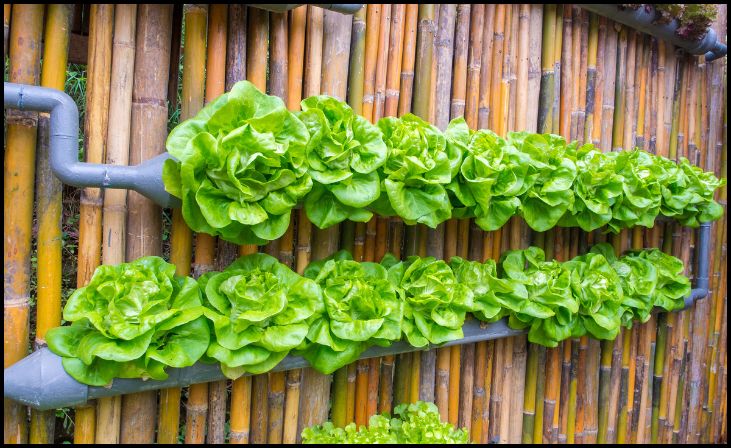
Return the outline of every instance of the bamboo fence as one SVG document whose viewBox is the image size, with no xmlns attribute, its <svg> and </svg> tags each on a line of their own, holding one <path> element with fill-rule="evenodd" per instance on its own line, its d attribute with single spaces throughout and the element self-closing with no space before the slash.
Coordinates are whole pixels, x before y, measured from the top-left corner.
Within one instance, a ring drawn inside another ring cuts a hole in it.
<svg viewBox="0 0 731 448">
<path fill-rule="evenodd" d="M 382 117 L 415 113 L 443 130 L 451 119 L 463 116 L 471 129 L 488 128 L 503 136 L 511 131 L 550 132 L 613 151 L 636 147 L 674 159 L 685 158 L 718 176 L 726 176 L 726 73 L 723 61 L 710 62 L 676 51 L 672 45 L 572 5 L 488 4 L 431 5 L 371 4 L 350 16 L 308 5 L 278 14 L 249 6 L 193 4 L 177 10 L 168 5 L 91 5 L 88 36 L 84 36 L 80 8 L 58 5 L 4 5 L 5 44 L 9 81 L 63 88 L 67 59 L 86 41 L 88 79 L 84 151 L 85 161 L 125 165 L 142 162 L 164 151 L 169 106 L 177 107 L 178 60 L 182 52 L 181 122 L 243 78 L 284 100 L 290 110 L 299 110 L 301 98 L 324 93 L 347 101 L 356 112 L 375 123 Z M 330 419 L 337 425 L 366 424 L 372 415 L 418 399 L 436 402 L 443 420 L 467 429 L 475 443 L 717 443 L 726 441 L 726 272 L 726 215 L 712 226 L 709 296 L 683 312 L 653 314 L 647 323 L 623 330 L 614 342 L 572 338 L 552 349 L 528 343 L 524 336 L 356 361 L 327 376 L 308 368 L 103 399 L 74 408 L 75 443 L 212 443 L 296 443 L 303 428 Z M 172 211 L 170 258 L 182 276 L 223 269 L 238 255 L 264 251 L 301 273 L 307 264 L 345 247 L 360 261 L 379 261 L 387 251 L 401 258 L 411 255 L 498 260 L 504 250 L 540 246 L 550 258 L 564 261 L 588 251 L 593 244 L 610 241 L 618 254 L 629 248 L 657 247 L 682 259 L 692 279 L 696 232 L 671 223 L 626 230 L 615 236 L 564 228 L 534 233 L 516 216 L 501 229 L 484 233 L 473 221 L 451 219 L 434 229 L 406 225 L 398 218 L 373 217 L 368 223 L 346 222 L 325 230 L 314 228 L 301 209 L 294 211 L 285 236 L 265 246 L 235 246 L 204 234 L 191 234 L 178 209 Z M 33 350 L 43 346 L 45 330 L 61 323 L 61 186 L 48 168 L 48 115 L 6 110 L 5 183 L 5 367 L 25 356 L 33 323 Z M 162 253 L 162 212 L 138 193 L 87 188 L 81 194 L 77 286 L 86 284 L 97 266 Z M 5 399 L 5 443 L 53 443 L 59 436 L 54 411 L 27 413 L 22 406 Z M 727 7 L 720 4 L 716 32 L 725 37 Z M 716 195 L 726 211 L 725 186 Z M 31 257 L 37 256 L 37 273 L 31 270 Z"/>
</svg>

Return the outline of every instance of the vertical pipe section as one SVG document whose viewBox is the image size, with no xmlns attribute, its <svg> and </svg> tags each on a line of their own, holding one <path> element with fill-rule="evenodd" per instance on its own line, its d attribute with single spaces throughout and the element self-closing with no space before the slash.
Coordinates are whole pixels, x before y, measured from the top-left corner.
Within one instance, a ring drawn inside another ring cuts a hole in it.
<svg viewBox="0 0 731 448">
<path fill-rule="evenodd" d="M 137 164 L 157 156 L 164 150 L 167 133 L 167 100 L 170 59 L 170 46 L 172 34 L 172 5 L 160 5 L 146 4 L 139 6 L 132 101 L 130 163 Z M 160 234 L 162 213 L 158 205 L 135 192 L 128 192 L 127 248 L 127 261 L 147 255 L 161 255 L 162 250 Z M 155 390 L 123 396 L 120 443 L 153 443 L 155 439 L 157 396 Z"/>
</svg>

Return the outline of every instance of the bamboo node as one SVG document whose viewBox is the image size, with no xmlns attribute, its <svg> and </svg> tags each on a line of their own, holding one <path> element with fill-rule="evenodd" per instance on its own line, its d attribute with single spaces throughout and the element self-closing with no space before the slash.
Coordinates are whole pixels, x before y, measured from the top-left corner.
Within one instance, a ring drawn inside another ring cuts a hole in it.
<svg viewBox="0 0 731 448">
<path fill-rule="evenodd" d="M 6 290 L 5 292 L 4 305 L 5 308 L 29 308 L 29 296 L 25 296 L 16 298 L 8 298 L 8 295 L 14 295 Z"/>
<path fill-rule="evenodd" d="M 16 109 L 5 109 L 5 116 L 7 125 L 16 125 L 30 127 L 36 127 L 38 123 L 38 113 L 34 111 L 24 111 Z"/>
</svg>

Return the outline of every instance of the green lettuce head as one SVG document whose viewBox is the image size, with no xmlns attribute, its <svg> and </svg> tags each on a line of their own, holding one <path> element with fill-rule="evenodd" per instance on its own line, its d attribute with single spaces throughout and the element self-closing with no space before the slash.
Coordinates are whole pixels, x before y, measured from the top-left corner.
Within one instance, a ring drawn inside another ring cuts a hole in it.
<svg viewBox="0 0 731 448">
<path fill-rule="evenodd" d="M 606 153 L 606 156 L 614 159 L 615 172 L 622 177 L 623 195 L 615 201 L 612 207 L 613 218 L 608 225 L 613 232 L 617 233 L 623 228 L 628 228 L 640 225 L 648 228 L 653 226 L 656 217 L 660 211 L 662 195 L 662 179 L 666 176 L 663 167 L 657 163 L 658 158 L 646 152 L 637 149 L 630 151 L 623 151 Z"/>
<path fill-rule="evenodd" d="M 683 309 L 685 305 L 685 298 L 689 296 L 691 292 L 691 286 L 690 281 L 687 277 L 683 275 L 684 267 L 683 262 L 679 259 L 663 252 L 657 249 L 651 249 L 639 251 L 629 251 L 620 259 L 625 260 L 637 258 L 641 260 L 646 260 L 654 267 L 657 273 L 657 282 L 654 293 L 654 305 L 662 308 L 668 311 Z"/>
<path fill-rule="evenodd" d="M 383 134 L 383 139 L 388 149 L 388 156 L 386 162 L 381 169 L 384 189 L 387 192 L 371 205 L 371 209 L 382 216 L 398 215 L 409 225 L 421 223 L 434 228 L 440 223 L 451 217 L 451 207 L 445 186 L 451 182 L 459 167 L 462 155 L 457 145 L 448 145 L 444 134 L 435 127 L 413 114 L 407 114 L 400 118 L 388 117 L 379 120 L 378 125 Z"/>
<path fill-rule="evenodd" d="M 576 257 L 562 265 L 570 272 L 571 284 L 571 292 L 578 300 L 579 305 L 577 325 L 580 326 L 573 332 L 572 337 L 582 336 L 587 332 L 597 339 L 615 339 L 622 323 L 622 304 L 624 300 L 624 292 L 621 281 L 616 271 L 604 255 L 594 252 Z"/>
<path fill-rule="evenodd" d="M 330 227 L 346 219 L 354 221 L 367 222 L 373 214 L 365 209 L 380 196 L 380 180 L 377 171 L 386 160 L 387 150 L 379 129 L 364 118 L 354 113 L 349 105 L 333 97 L 323 95 L 310 97 L 302 101 L 302 111 L 298 116 L 306 125 L 311 137 L 307 147 L 308 172 L 312 178 L 314 185 L 305 202 L 305 209 L 310 220 L 320 228 Z"/>
<path fill-rule="evenodd" d="M 224 374 L 228 377 L 234 379 L 246 373 L 259 374 L 271 370 L 293 349 L 302 347 L 311 324 L 323 311 L 321 291 L 316 283 L 298 275 L 269 255 L 257 253 L 241 257 L 222 272 L 209 272 L 200 277 L 198 282 L 205 295 L 206 305 L 205 315 L 213 324 L 215 336 L 207 350 L 207 356 L 220 362 Z"/>
<path fill-rule="evenodd" d="M 553 228 L 567 211 L 573 208 L 574 202 L 574 195 L 572 187 L 577 175 L 577 169 L 574 159 L 571 155 L 571 150 L 566 149 L 576 147 L 576 141 L 568 146 L 564 139 L 558 136 L 550 134 L 532 134 L 525 132 L 511 132 L 508 136 L 508 144 L 518 149 L 517 157 L 520 164 L 526 166 L 526 170 L 524 183 L 528 188 L 522 195 L 520 199 L 520 211 L 527 224 L 534 230 L 541 232 Z"/>
<path fill-rule="evenodd" d="M 498 278 L 495 260 L 489 259 L 483 263 L 463 259 L 459 257 L 452 257 L 449 263 L 458 283 L 467 286 L 472 292 L 474 296 L 472 314 L 480 320 L 488 322 L 494 322 L 509 314 L 510 310 L 518 310 L 527 293 L 524 286 L 519 283 L 514 283 Z"/>
<path fill-rule="evenodd" d="M 69 298 L 63 312 L 63 318 L 73 325 L 54 328 L 48 331 L 46 338 L 49 348 L 63 358 L 63 365 L 68 374 L 81 383 L 96 386 L 109 385 L 114 377 L 166 379 L 167 375 L 164 370 L 166 366 L 180 368 L 193 365 L 205 352 L 209 342 L 209 329 L 203 314 L 200 295 L 196 282 L 192 278 L 175 276 L 175 266 L 158 257 L 149 256 L 115 266 L 103 265 L 96 269 L 89 284 L 76 290 Z"/>
<path fill-rule="evenodd" d="M 598 150 L 591 144 L 585 144 L 576 151 L 577 178 L 573 185 L 574 201 L 574 207 L 563 216 L 559 224 L 564 227 L 581 227 L 584 231 L 589 232 L 608 224 L 612 219 L 612 207 L 617 201 L 622 199 L 623 191 L 623 178 L 615 172 L 615 157 L 610 157 Z"/>
<path fill-rule="evenodd" d="M 193 118 L 185 121 L 172 130 L 166 142 L 167 151 L 178 161 L 170 159 L 164 164 L 163 179 L 167 192 L 182 199 L 182 214 L 191 230 L 217 236 L 237 244 L 262 244 L 281 237 L 289 226 L 291 209 L 311 190 L 312 182 L 307 170 L 305 151 L 309 136 L 306 126 L 287 109 L 280 98 L 264 94 L 248 81 L 235 83 L 233 89 L 206 106 Z"/>
<path fill-rule="evenodd" d="M 663 215 L 674 218 L 684 226 L 697 227 L 699 223 L 717 220 L 723 216 L 723 207 L 712 198 L 716 189 L 726 184 L 726 179 L 717 179 L 712 172 L 705 172 L 698 167 L 691 165 L 686 158 L 681 158 L 680 164 L 676 165 L 667 159 L 661 157 L 661 162 L 671 174 L 666 177 L 662 185 L 662 202 L 660 211 Z"/>
<path fill-rule="evenodd" d="M 517 307 L 510 309 L 509 325 L 511 328 L 522 329 L 530 327 L 528 335 L 528 341 L 550 347 L 556 347 L 559 342 L 572 336 L 578 329 L 576 315 L 579 310 L 579 304 L 571 291 L 571 278 L 570 273 L 563 264 L 556 261 L 547 262 L 543 251 L 535 246 L 527 249 L 508 251 L 503 253 L 498 264 L 498 272 L 501 277 L 516 284 L 521 284 L 523 288 L 516 287 L 515 291 L 522 295 L 525 288 L 523 299 L 517 303 Z M 511 306 L 514 301 L 506 301 Z"/>
<path fill-rule="evenodd" d="M 305 276 L 314 279 L 322 289 L 326 313 L 312 324 L 307 337 L 313 344 L 302 355 L 320 372 L 328 374 L 356 360 L 365 348 L 371 345 L 389 346 L 392 342 L 400 340 L 403 303 L 398 297 L 395 287 L 388 281 L 386 268 L 376 263 L 352 261 L 349 253 L 341 251 L 329 259 L 311 264 L 305 272 Z"/>
<path fill-rule="evenodd" d="M 396 287 L 404 303 L 404 315 L 402 325 L 403 333 L 410 344 L 416 347 L 423 347 L 430 343 L 439 344 L 464 337 L 462 328 L 467 313 L 473 309 L 473 294 L 467 286 L 458 282 L 453 272 L 445 262 L 431 257 L 421 258 L 413 256 L 404 261 L 397 262 L 392 256 L 387 255 L 381 263 L 388 268 L 388 278 Z"/>
<path fill-rule="evenodd" d="M 464 159 L 461 165 L 458 184 L 463 187 L 458 190 L 453 183 L 451 189 L 463 204 L 473 210 L 466 216 L 475 216 L 475 223 L 486 231 L 495 230 L 503 226 L 518 210 L 521 203 L 519 198 L 531 185 L 528 176 L 528 165 L 521 162 L 516 148 L 490 130 L 479 130 L 471 136 Z"/>
</svg>

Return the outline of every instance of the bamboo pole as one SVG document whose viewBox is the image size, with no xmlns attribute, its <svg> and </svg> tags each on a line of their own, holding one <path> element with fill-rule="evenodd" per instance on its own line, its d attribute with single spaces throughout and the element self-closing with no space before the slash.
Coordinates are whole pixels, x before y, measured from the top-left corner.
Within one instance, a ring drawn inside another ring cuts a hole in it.
<svg viewBox="0 0 731 448">
<path fill-rule="evenodd" d="M 248 10 L 247 45 L 252 51 L 247 51 L 246 78 L 261 90 L 266 90 L 267 82 L 269 28 L 270 30 L 269 15 L 267 11 L 255 8 Z M 251 404 L 250 439 L 250 443 L 265 443 L 267 439 L 268 407 L 268 374 L 254 375 L 249 381 L 251 386 L 250 400 Z M 240 246 L 239 254 L 244 255 L 257 252 L 257 246 L 249 244 Z"/>
<path fill-rule="evenodd" d="M 415 62 L 415 74 L 413 92 L 412 112 L 419 117 L 428 119 L 431 95 L 433 47 L 436 28 L 436 7 L 432 5 L 419 5 L 417 44 Z M 419 226 L 407 226 L 404 237 L 404 251 L 406 255 L 416 254 L 422 251 L 422 245 L 425 254 L 425 230 Z M 412 361 L 411 379 L 415 378 L 420 367 Z M 418 390 L 418 379 L 415 383 L 411 381 L 411 391 Z M 417 357 L 421 359 L 420 355 L 413 355 L 414 361 Z M 417 400 L 412 394 L 412 400 Z"/>
<path fill-rule="evenodd" d="M 287 88 L 287 105 L 289 109 L 294 111 L 299 110 L 302 93 L 304 60 L 301 56 L 304 51 L 304 43 L 307 9 L 304 5 L 292 10 L 289 19 L 289 26 Z M 301 369 L 294 369 L 286 373 L 285 384 L 285 397 L 282 434 L 282 443 L 295 443 L 297 435 L 297 422 L 298 418 L 301 374 Z M 293 265 L 294 257 L 290 259 L 283 257 L 282 258 L 288 260 L 288 265 Z M 293 213 L 292 220 L 297 219 Z M 298 273 L 302 271 L 298 268 Z"/>
<path fill-rule="evenodd" d="M 414 76 L 414 70 L 416 51 L 418 15 L 418 5 L 410 4 L 406 6 L 400 80 L 400 91 L 398 99 L 398 108 L 397 115 L 402 115 L 411 111 L 411 106 L 413 98 Z M 394 383 L 393 400 L 397 405 L 408 401 L 408 392 L 410 388 L 410 377 L 412 353 L 405 353 L 398 356 L 394 369 Z M 402 254 L 402 249 L 404 229 L 404 225 L 399 217 L 393 216 L 391 222 L 390 234 L 391 238 L 390 249 L 394 256 L 400 259 Z"/>
<path fill-rule="evenodd" d="M 209 103 L 225 92 L 225 72 L 227 45 L 228 6 L 218 4 L 209 6 L 208 25 L 205 97 L 205 102 Z M 208 399 L 206 442 L 213 444 L 224 444 L 227 395 L 227 380 L 213 382 L 208 384 Z M 216 256 L 217 238 L 204 234 L 197 234 L 195 260 L 193 267 L 194 273 L 198 276 L 213 269 Z"/>
<path fill-rule="evenodd" d="M 388 62 L 385 84 L 384 116 L 396 116 L 398 112 L 400 79 L 403 55 L 406 12 L 406 5 L 393 5 L 391 13 L 391 27 L 389 39 Z M 378 412 L 391 412 L 393 397 L 393 382 L 395 357 L 392 355 L 382 358 L 381 374 L 379 380 Z M 394 237 L 390 235 L 392 230 L 398 226 L 400 231 L 399 220 L 384 218 L 379 217 L 377 225 L 377 239 L 375 261 L 380 261 L 387 251 L 394 253 L 394 246 L 398 246 L 400 251 L 400 236 Z"/>
<path fill-rule="evenodd" d="M 181 117 L 181 121 L 195 116 L 204 103 L 206 55 L 207 9 L 199 5 L 190 5 L 185 8 L 184 16 L 185 24 L 185 42 L 183 58 Z M 185 406 L 186 412 L 186 424 L 185 439 L 186 443 L 203 443 L 205 439 L 206 425 L 208 409 L 208 383 L 191 385 L 188 391 L 188 399 Z M 180 213 L 175 213 L 174 218 L 175 227 L 173 237 L 177 237 L 178 244 L 172 247 L 181 258 L 179 261 L 189 273 L 192 248 L 192 235 L 182 220 Z M 201 274 L 201 265 L 205 265 L 209 271 L 213 264 L 211 251 L 216 249 L 209 247 L 216 242 L 210 236 L 198 234 L 196 238 L 196 250 L 193 271 L 197 277 Z M 174 416 L 174 396 L 171 400 L 166 400 L 165 414 L 170 414 L 169 422 Z M 171 433 L 166 431 L 166 439 L 174 441 L 178 438 Z M 202 257 L 208 258 L 207 262 L 203 261 Z M 208 237 L 208 244 L 203 240 Z"/>
<path fill-rule="evenodd" d="M 435 87 L 433 91 L 434 99 L 430 103 L 434 109 L 434 116 L 433 121 L 438 128 L 445 130 L 449 120 L 450 96 L 452 78 L 452 64 L 454 48 L 453 44 L 455 29 L 456 5 L 442 5 L 439 9 L 438 23 L 434 42 L 432 66 Z M 446 417 L 448 413 L 448 397 L 444 396 L 449 384 L 450 349 L 438 349 L 436 353 L 432 350 L 423 352 L 421 356 L 420 379 L 420 390 L 419 399 L 432 402 L 436 396 L 438 404 L 442 400 L 440 412 Z M 441 224 L 435 229 L 427 229 L 427 255 L 440 259 L 444 257 L 444 239 L 445 225 Z M 436 391 L 437 374 L 445 386 Z M 434 395 L 442 390 L 441 397 Z"/>
<path fill-rule="evenodd" d="M 172 17 L 172 5 L 143 5 L 138 8 L 138 18 L 131 123 L 132 135 L 130 143 L 130 164 L 137 164 L 156 156 L 162 152 L 167 134 L 167 85 L 169 70 Z M 128 195 L 127 246 L 127 259 L 132 260 L 145 255 L 162 255 L 161 236 L 161 209 L 148 199 L 131 191 Z M 120 443 L 153 443 L 155 436 L 157 394 L 154 390 L 124 396 L 122 400 Z"/>
<path fill-rule="evenodd" d="M 522 5 L 514 10 L 513 22 L 513 35 L 517 35 L 511 48 L 511 67 L 516 66 L 515 75 L 511 75 L 511 98 L 515 98 L 514 103 L 511 107 L 515 112 L 511 121 L 509 129 L 520 131 L 535 129 L 536 121 L 529 125 L 530 115 L 530 107 L 529 96 L 531 89 L 529 74 L 530 58 L 530 41 L 534 38 L 534 45 L 538 46 L 537 37 L 532 37 L 531 28 L 531 16 L 534 12 L 529 5 Z M 509 443 L 519 443 L 522 438 L 522 427 L 523 407 L 525 392 L 525 381 L 527 357 L 526 346 L 527 342 L 525 336 L 511 337 L 513 345 L 513 369 L 509 374 L 511 378 L 511 389 L 507 391 L 510 397 L 509 432 L 507 436 Z M 513 217 L 510 226 L 509 249 L 518 249 L 529 246 L 530 238 L 528 227 L 517 217 Z M 537 99 L 538 86 L 534 82 L 533 93 Z M 538 57 L 537 47 L 534 56 Z M 533 107 L 537 112 L 537 103 Z"/>
<path fill-rule="evenodd" d="M 290 36 L 289 57 L 290 63 L 288 97 L 290 109 L 298 111 L 304 88 L 305 95 L 320 91 L 320 78 L 319 73 L 322 60 L 322 13 L 308 19 L 310 7 L 301 6 L 292 11 L 292 19 L 290 23 Z M 294 443 L 298 440 L 300 432 L 298 430 L 300 394 L 302 379 L 302 369 L 296 369 L 287 372 L 287 386 L 284 425 L 284 434 L 281 440 L 285 443 Z M 297 249 L 295 257 L 295 265 L 297 273 L 301 274 L 310 262 L 310 234 L 312 225 L 305 214 L 304 209 L 300 209 L 297 218 L 298 227 L 297 236 Z M 305 47 L 305 33 L 307 33 L 307 58 L 302 58 Z M 312 40 L 319 40 L 319 47 L 313 45 Z M 303 72 L 306 63 L 308 71 Z M 312 86 L 315 82 L 316 87 Z"/>
<path fill-rule="evenodd" d="M 103 160 L 106 140 L 109 94 L 108 90 L 110 81 L 113 8 L 110 4 L 91 9 L 90 44 L 89 42 L 86 126 L 87 147 L 85 152 L 87 161 L 99 163 Z M 100 264 L 102 199 L 100 189 L 83 189 L 81 198 L 79 237 L 79 250 L 77 284 L 81 287 L 88 282 L 94 270 Z M 97 420 L 92 408 L 76 414 L 86 421 L 79 426 L 93 430 Z M 82 430 L 78 440 L 79 443 L 91 443 L 95 433 L 86 433 Z M 112 421 L 99 421 L 98 425 L 107 424 L 113 432 L 120 425 Z"/>
<path fill-rule="evenodd" d="M 384 114 L 385 98 L 391 31 L 391 5 L 384 4 L 381 11 L 378 40 L 378 49 L 376 59 L 373 109 L 371 120 L 375 124 Z M 379 261 L 385 251 L 385 245 L 388 240 L 388 219 L 374 216 L 367 224 L 366 229 L 365 254 L 367 261 Z M 368 383 L 368 398 L 366 415 L 369 417 L 377 412 L 379 393 L 381 358 L 370 358 L 369 362 Z M 396 22 L 396 27 L 401 26 Z M 381 257 L 377 257 L 380 251 Z M 402 22 L 402 17 L 398 18 Z"/>
<path fill-rule="evenodd" d="M 450 347 L 449 388 L 449 407 L 448 417 L 450 423 L 471 431 L 474 387 L 474 364 L 475 344 Z M 472 11 L 471 4 L 460 4 L 457 8 L 457 16 L 455 28 L 454 49 L 454 61 L 450 118 L 454 118 L 465 115 L 467 87 L 468 56 L 472 25 L 471 21 Z M 467 259 L 467 250 L 469 243 L 469 219 L 456 220 L 452 219 L 447 221 L 444 259 L 448 260 L 453 255 L 457 255 Z M 478 28 L 482 35 L 482 22 Z M 475 100 L 473 110 L 477 109 Z M 479 75 L 479 67 L 476 73 Z"/>
<path fill-rule="evenodd" d="M 10 30 L 11 8 L 11 4 L 4 4 L 4 51 L 3 55 L 8 55 L 8 42 L 10 34 Z"/>
<path fill-rule="evenodd" d="M 374 112 L 375 100 L 376 79 L 378 70 L 378 60 L 379 40 L 383 51 L 381 26 L 388 27 L 382 18 L 383 14 L 383 5 L 369 5 L 367 8 L 365 38 L 365 56 L 363 64 L 363 77 L 362 115 L 367 119 L 372 121 Z M 356 364 L 355 397 L 354 419 L 357 425 L 365 425 L 367 421 L 369 408 L 368 404 L 369 381 L 371 366 L 368 360 L 358 360 Z M 363 238 L 361 260 L 366 261 L 372 261 L 375 255 L 375 230 L 376 218 L 372 218 L 367 224 L 357 224 L 355 235 Z"/>
<path fill-rule="evenodd" d="M 481 59 L 478 105 L 477 128 L 480 129 L 488 128 L 490 122 L 491 88 L 491 77 L 493 69 L 493 65 L 492 61 L 493 55 L 494 31 L 495 23 L 496 5 L 485 5 L 485 13 L 483 33 L 483 46 Z"/>
<path fill-rule="evenodd" d="M 37 311 L 34 351 L 45 346 L 45 334 L 48 329 L 60 325 L 61 321 L 61 183 L 50 171 L 48 114 L 39 114 L 39 139 L 37 147 L 37 183 L 36 192 L 38 207 L 37 215 L 38 225 L 37 248 Z M 68 49 L 69 31 L 72 10 L 70 6 L 58 5 L 50 5 L 47 12 L 45 32 L 44 61 L 41 76 L 41 85 L 63 90 Z M 29 439 L 30 443 L 52 443 L 54 437 L 55 415 L 54 411 L 41 411 L 31 410 L 30 434 Z M 9 8 L 6 13 L 9 17 Z"/>
<path fill-rule="evenodd" d="M 159 403 L 160 408 L 158 422 L 158 443 L 177 443 L 179 430 L 181 388 L 168 388 L 160 391 Z M 176 274 L 189 276 L 192 254 L 192 233 L 184 221 L 180 210 L 176 208 L 173 212 L 171 231 L 171 247 L 170 262 L 176 266 Z M 171 50 L 171 68 L 170 79 L 175 81 L 169 83 L 168 95 L 177 95 L 180 53 L 180 31 L 174 28 L 182 26 L 182 12 L 175 7 L 173 14 L 173 46 Z"/>
<path fill-rule="evenodd" d="M 246 69 L 247 26 L 248 22 L 247 17 L 247 8 L 239 4 L 229 5 L 229 16 L 227 47 L 226 68 L 226 91 L 229 91 L 237 81 L 245 79 Z"/>
<path fill-rule="evenodd" d="M 326 94 L 342 99 L 346 98 L 347 69 L 349 60 L 350 42 L 350 35 L 352 27 L 352 17 L 329 12 L 324 13 L 322 31 L 324 38 L 321 53 L 321 64 L 329 68 L 322 72 L 320 91 Z M 302 391 L 300 399 L 300 407 L 306 402 L 311 410 L 307 415 L 299 414 L 299 430 L 310 425 L 323 422 L 328 416 L 328 401 L 331 376 L 318 373 L 312 369 L 303 369 L 302 386 Z M 334 226 L 325 230 L 315 229 L 312 236 L 313 251 L 312 255 L 315 260 L 324 258 L 337 250 L 339 239 L 339 226 Z M 319 76 L 319 70 L 310 76 Z"/>
<path fill-rule="evenodd" d="M 136 6 L 120 5 L 115 12 L 115 17 L 109 107 L 109 121 L 118 124 L 109 128 L 107 137 L 106 164 L 128 165 L 129 149 L 132 93 L 132 83 L 134 71 L 136 16 Z M 109 190 L 104 192 L 104 201 L 102 221 L 102 236 L 103 240 L 102 263 L 110 265 L 125 262 L 127 205 L 127 190 Z M 120 430 L 122 397 L 118 396 L 99 399 L 97 403 L 97 431 L 95 439 L 97 443 L 118 443 Z"/>
<path fill-rule="evenodd" d="M 349 88 L 348 103 L 353 109 L 355 113 L 360 114 L 362 110 L 363 94 L 363 82 L 365 50 L 366 8 L 361 8 L 354 16 L 351 34 L 351 45 L 349 78 L 348 83 Z M 354 369 L 349 366 L 345 366 L 334 373 L 332 391 L 333 395 L 332 402 L 332 422 L 339 427 L 343 427 L 352 420 L 348 416 L 354 414 L 355 392 L 350 393 L 355 387 L 355 374 L 354 370 L 352 385 L 349 379 L 349 371 Z M 351 221 L 345 221 L 341 238 L 341 244 L 344 248 L 348 245 L 354 246 L 355 223 Z"/>
<path fill-rule="evenodd" d="M 281 97 L 284 101 L 288 103 L 288 94 L 287 90 L 289 82 L 288 69 L 288 18 L 286 13 L 272 13 L 270 19 L 271 23 L 270 44 L 271 51 L 269 63 L 269 86 L 270 94 Z M 283 437 L 284 400 L 285 392 L 285 372 L 269 372 L 268 377 L 269 390 L 268 395 L 268 431 L 267 442 L 271 444 L 281 444 Z M 293 217 L 291 217 L 289 226 L 284 235 L 278 240 L 270 242 L 266 247 L 267 253 L 279 257 L 280 262 L 291 264 L 292 254 L 292 245 L 294 226 Z"/>
<path fill-rule="evenodd" d="M 418 29 L 415 60 L 414 61 L 415 66 L 412 109 L 413 113 L 423 118 L 429 118 L 429 109 L 432 80 L 432 65 L 434 36 L 436 28 L 435 19 L 435 5 L 420 5 L 418 15 Z M 409 226 L 405 231 L 404 255 L 426 255 L 426 234 L 421 226 Z M 421 352 L 414 352 L 411 356 L 410 374 L 408 382 L 409 388 L 408 401 L 415 402 L 420 398 Z"/>
</svg>

